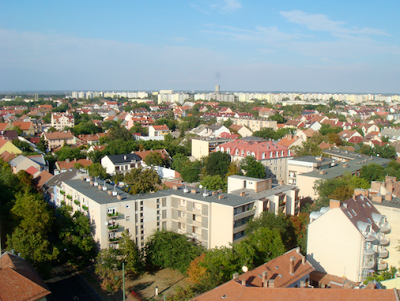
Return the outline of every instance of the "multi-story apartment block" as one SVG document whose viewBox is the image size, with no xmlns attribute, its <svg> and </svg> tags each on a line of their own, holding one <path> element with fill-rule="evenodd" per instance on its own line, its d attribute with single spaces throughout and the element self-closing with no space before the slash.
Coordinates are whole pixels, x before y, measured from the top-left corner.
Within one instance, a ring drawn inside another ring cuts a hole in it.
<svg viewBox="0 0 400 301">
<path fill-rule="evenodd" d="M 75 139 L 72 133 L 68 132 L 58 132 L 48 133 L 46 132 L 41 135 L 45 138 L 43 139 L 48 142 L 48 145 L 49 149 L 53 149 L 58 147 L 62 147 L 65 144 L 71 145 L 74 144 Z"/>
<path fill-rule="evenodd" d="M 82 177 L 82 180 L 70 180 L 62 183 L 60 193 L 64 199 L 65 204 L 72 206 L 74 210 L 85 212 L 94 226 L 93 231 L 94 238 L 99 244 L 100 248 L 106 248 L 117 244 L 122 231 L 129 229 L 139 247 L 143 247 L 146 239 L 159 229 L 169 229 L 197 240 L 206 248 L 212 248 L 220 246 L 228 246 L 244 239 L 247 222 L 270 208 L 266 203 L 270 202 L 282 205 L 282 194 L 288 194 L 287 201 L 291 198 L 296 198 L 291 186 L 280 189 L 270 188 L 269 200 L 253 193 L 260 194 L 262 190 L 267 191 L 268 186 L 265 180 L 246 178 L 250 187 L 253 180 L 259 181 L 254 192 L 250 189 L 244 192 L 234 191 L 230 194 L 207 190 L 174 186 L 173 189 L 163 190 L 153 193 L 131 195 L 105 182 Z M 237 179 L 232 182 L 236 186 Z"/>
<path fill-rule="evenodd" d="M 349 280 L 357 282 L 365 280 L 368 275 L 372 272 L 385 270 L 388 266 L 383 259 L 388 257 L 388 251 L 386 248 L 390 241 L 386 234 L 390 231 L 390 226 L 385 216 L 381 215 L 368 198 L 362 195 L 355 196 L 343 202 L 332 200 L 330 202 L 330 206 L 322 208 L 319 212 L 312 212 L 310 215 L 310 223 L 308 227 L 307 260 L 319 271 L 334 275 L 344 276 Z"/>
<path fill-rule="evenodd" d="M 264 128 L 272 128 L 273 130 L 277 130 L 277 123 L 276 121 L 264 120 L 248 119 L 244 118 L 231 118 L 233 124 L 250 127 L 249 128 L 253 131 L 258 131 Z"/>
<path fill-rule="evenodd" d="M 52 113 L 51 116 L 51 126 L 55 128 L 55 129 L 59 131 L 64 130 L 65 127 L 69 127 L 70 128 L 74 127 L 74 118 L 73 114 L 63 113 Z"/>
<path fill-rule="evenodd" d="M 195 138 L 191 140 L 191 144 L 192 142 L 191 155 L 197 159 L 200 159 L 207 156 L 216 149 L 217 146 L 228 142 L 232 140 L 233 139 L 226 139 L 220 138 L 222 139 L 214 138 Z"/>
<path fill-rule="evenodd" d="M 222 144 L 216 147 L 215 151 L 225 152 L 231 156 L 232 161 L 236 160 L 240 161 L 247 156 L 252 156 L 266 167 L 266 178 L 272 178 L 285 184 L 287 180 L 288 162 L 288 158 L 292 158 L 292 154 L 288 148 L 276 144 L 271 141 L 266 141 L 262 139 L 258 141 L 254 141 L 242 139 L 236 139 L 236 140 Z"/>
<path fill-rule="evenodd" d="M 164 124 L 165 125 L 153 125 L 149 126 L 149 136 L 163 136 L 169 134 L 167 133 L 171 133 L 171 131 L 168 127 L 168 126 Z"/>
</svg>

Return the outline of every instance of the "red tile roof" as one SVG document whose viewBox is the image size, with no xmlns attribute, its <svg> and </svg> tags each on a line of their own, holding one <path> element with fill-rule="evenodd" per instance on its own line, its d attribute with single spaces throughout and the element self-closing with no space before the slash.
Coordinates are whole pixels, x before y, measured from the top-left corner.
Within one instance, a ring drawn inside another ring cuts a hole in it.
<svg viewBox="0 0 400 301">
<path fill-rule="evenodd" d="M 236 139 L 236 140 L 225 143 L 218 146 L 214 151 L 220 151 L 227 152 L 229 148 L 229 154 L 232 156 L 236 156 L 245 157 L 250 154 L 251 156 L 254 152 L 255 159 L 259 160 L 274 159 L 287 157 L 291 156 L 288 148 L 276 144 L 270 141 L 248 141 L 240 139 Z"/>
<path fill-rule="evenodd" d="M 32 166 L 30 167 L 27 169 L 26 168 L 26 172 L 32 175 L 32 176 L 39 171 L 34 167 Z"/>
<path fill-rule="evenodd" d="M 18 127 L 22 130 L 29 130 L 32 126 L 33 128 L 33 123 L 31 122 L 24 122 L 20 121 L 16 121 L 12 123 L 13 126 Z"/>
<path fill-rule="evenodd" d="M 137 155 L 143 160 L 145 160 L 145 159 L 149 154 L 153 152 L 157 152 L 161 154 L 162 159 L 169 158 L 169 155 L 165 149 L 157 149 L 157 150 L 139 151 L 133 152 Z"/>
<path fill-rule="evenodd" d="M 169 127 L 166 125 L 153 125 L 151 126 L 155 129 L 153 130 L 169 130 Z"/>
<path fill-rule="evenodd" d="M 84 159 L 80 159 L 78 160 L 73 160 L 68 162 L 64 161 L 58 161 L 57 160 L 56 165 L 59 170 L 65 169 L 67 170 L 73 167 L 74 167 L 75 163 L 79 163 L 80 164 L 84 167 L 86 167 L 92 164 L 92 161 L 90 160 Z"/>
<path fill-rule="evenodd" d="M 29 263 L 16 255 L 6 252 L 1 255 L 0 284 L 0 301 L 29 301 L 40 300 L 51 293 L 44 282 Z"/>
<path fill-rule="evenodd" d="M 69 132 L 55 132 L 51 133 L 44 133 L 43 135 L 49 140 L 62 140 L 67 139 L 65 140 L 72 139 L 74 136 Z"/>
<path fill-rule="evenodd" d="M 41 188 L 47 181 L 53 177 L 54 176 L 50 173 L 46 171 L 42 171 L 37 177 L 33 179 L 33 183 L 37 188 Z"/>
<path fill-rule="evenodd" d="M 11 154 L 7 151 L 4 151 L 0 156 L 0 157 L 3 161 L 8 162 L 15 158 L 16 156 L 16 154 Z"/>
</svg>

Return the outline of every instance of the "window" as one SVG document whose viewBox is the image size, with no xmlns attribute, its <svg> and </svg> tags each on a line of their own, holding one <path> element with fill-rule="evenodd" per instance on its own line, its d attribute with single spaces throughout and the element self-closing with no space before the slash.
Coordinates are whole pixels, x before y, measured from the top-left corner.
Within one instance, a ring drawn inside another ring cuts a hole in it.
<svg viewBox="0 0 400 301">
<path fill-rule="evenodd" d="M 265 159 L 265 153 L 263 151 L 262 155 L 262 159 Z"/>
<path fill-rule="evenodd" d="M 167 206 L 167 202 L 166 198 L 162 198 L 162 206 L 165 207 Z"/>
<path fill-rule="evenodd" d="M 140 219 L 140 222 L 143 223 L 144 219 Z"/>
<path fill-rule="evenodd" d="M 167 210 L 162 210 L 162 218 L 165 219 L 167 218 Z"/>
<path fill-rule="evenodd" d="M 143 211 L 143 207 L 140 207 L 140 211 Z"/>
<path fill-rule="evenodd" d="M 135 202 L 135 211 L 139 210 L 138 209 L 138 204 L 139 203 Z"/>
<path fill-rule="evenodd" d="M 249 156 L 251 154 L 250 151 L 247 151 L 247 155 Z"/>
<path fill-rule="evenodd" d="M 160 226 L 160 222 L 157 222 L 157 226 Z"/>
<path fill-rule="evenodd" d="M 140 205 L 143 206 L 143 201 L 140 201 Z"/>
<path fill-rule="evenodd" d="M 143 217 L 143 213 L 141 211 L 140 216 L 141 217 Z"/>
<path fill-rule="evenodd" d="M 186 216 L 185 212 L 181 211 L 178 211 L 178 217 L 180 217 L 185 218 Z"/>
<path fill-rule="evenodd" d="M 194 202 L 193 205 L 193 209 L 199 211 L 201 211 L 201 204 L 197 203 Z"/>
<path fill-rule="evenodd" d="M 276 151 L 276 157 L 279 157 L 279 153 L 280 152 Z"/>
<path fill-rule="evenodd" d="M 228 154 L 230 154 L 230 148 L 228 148 L 226 152 Z"/>
<path fill-rule="evenodd" d="M 244 156 L 244 152 L 246 151 L 242 150 L 241 155 Z"/>
<path fill-rule="evenodd" d="M 140 225 L 140 229 L 144 229 L 144 225 Z"/>
<path fill-rule="evenodd" d="M 144 240 L 144 236 L 141 236 L 141 240 L 143 241 Z"/>
<path fill-rule="evenodd" d="M 162 223 L 162 228 L 165 229 L 167 228 L 167 222 L 165 221 L 163 222 Z"/>
<path fill-rule="evenodd" d="M 129 221 L 130 220 L 130 216 L 126 216 L 126 221 Z"/>
<path fill-rule="evenodd" d="M 186 224 L 184 223 L 178 222 L 178 229 L 185 230 L 186 228 Z"/>
<path fill-rule="evenodd" d="M 283 149 L 281 152 L 281 157 L 285 156 L 284 155 Z"/>
<path fill-rule="evenodd" d="M 144 235 L 144 230 L 141 230 L 141 235 Z"/>
<path fill-rule="evenodd" d="M 159 199 L 156 200 L 158 205 L 160 203 L 160 199 Z"/>
<path fill-rule="evenodd" d="M 138 235 L 138 226 L 135 226 L 135 235 Z"/>
<path fill-rule="evenodd" d="M 185 206 L 186 205 L 186 201 L 184 199 L 180 199 L 179 205 L 180 203 L 181 206 Z"/>
<path fill-rule="evenodd" d="M 159 203 L 158 205 L 157 203 L 157 209 L 161 208 L 160 207 Z"/>
<path fill-rule="evenodd" d="M 130 207 L 130 205 L 126 205 L 126 209 L 129 209 Z"/>
</svg>

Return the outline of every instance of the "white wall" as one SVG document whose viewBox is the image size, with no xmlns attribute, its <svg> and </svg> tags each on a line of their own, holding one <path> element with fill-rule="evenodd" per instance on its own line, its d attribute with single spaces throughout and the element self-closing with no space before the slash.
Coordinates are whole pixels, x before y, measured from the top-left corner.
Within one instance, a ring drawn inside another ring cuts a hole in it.
<svg viewBox="0 0 400 301">
<path fill-rule="evenodd" d="M 311 263 L 316 270 L 341 277 L 345 276 L 352 281 L 360 281 L 360 265 L 362 264 L 361 251 L 363 241 L 361 233 L 358 230 L 349 220 L 340 208 L 331 209 L 314 221 L 308 227 L 307 260 Z"/>
</svg>

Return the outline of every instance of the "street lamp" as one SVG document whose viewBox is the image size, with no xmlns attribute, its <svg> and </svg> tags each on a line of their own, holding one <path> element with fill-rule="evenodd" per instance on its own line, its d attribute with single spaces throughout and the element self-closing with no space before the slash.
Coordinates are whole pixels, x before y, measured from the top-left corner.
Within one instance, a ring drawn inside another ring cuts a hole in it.
<svg viewBox="0 0 400 301">
<path fill-rule="evenodd" d="M 158 296 L 158 286 L 156 286 L 155 289 L 155 296 Z"/>
</svg>

